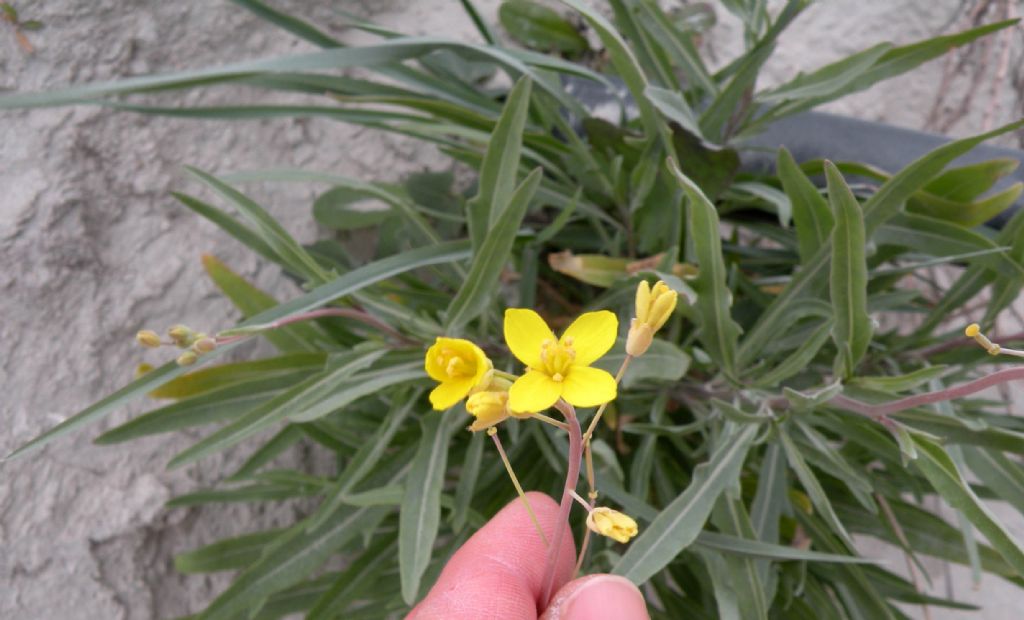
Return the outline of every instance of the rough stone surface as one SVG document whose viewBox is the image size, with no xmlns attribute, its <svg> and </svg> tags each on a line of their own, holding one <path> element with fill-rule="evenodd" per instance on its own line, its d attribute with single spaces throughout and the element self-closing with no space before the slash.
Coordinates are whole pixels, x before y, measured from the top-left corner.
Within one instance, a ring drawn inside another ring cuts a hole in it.
<svg viewBox="0 0 1024 620">
<path fill-rule="evenodd" d="M 0 452 L 5 453 L 128 381 L 138 361 L 162 362 L 158 353 L 143 353 L 131 343 L 135 330 L 181 322 L 210 330 L 234 322 L 235 314 L 204 277 L 197 258 L 211 251 L 242 274 L 282 298 L 297 293 L 279 274 L 213 227 L 175 203 L 168 192 L 181 189 L 213 199 L 182 174 L 180 165 L 193 165 L 215 173 L 266 167 L 303 167 L 363 177 L 393 179 L 408 171 L 446 165 L 431 147 L 319 119 L 248 121 L 232 124 L 147 117 L 89 107 L 0 112 L 3 140 L 0 150 L 0 350 L 0 383 L 4 392 Z M 148 619 L 173 617 L 196 611 L 229 582 L 225 575 L 183 577 L 173 571 L 172 555 L 231 534 L 292 522 L 298 509 L 290 504 L 258 509 L 246 506 L 165 510 L 166 499 L 217 480 L 245 458 L 245 447 L 180 470 L 165 472 L 166 460 L 199 434 L 185 433 L 99 449 L 89 442 L 97 432 L 140 411 L 136 405 L 101 424 L 73 434 L 41 452 L 0 468 L 0 618 Z M 305 51 L 311 48 L 231 4 L 145 0 L 56 0 L 23 4 L 24 18 L 42 20 L 45 30 L 26 34 L 36 53 L 26 54 L 8 24 L 0 21 L 0 88 L 30 90 Z M 954 0 L 906 2 L 897 13 L 890 3 L 837 0 L 813 7 L 793 25 L 765 77 L 774 82 L 879 40 L 909 41 L 942 29 L 957 4 Z M 921 128 L 935 98 L 942 66 L 939 60 L 908 77 L 829 106 L 831 110 Z M 343 7 L 405 31 L 472 38 L 472 28 L 454 0 L 346 2 Z M 316 187 L 258 185 L 245 188 L 304 242 L 318 235 L 308 215 Z M 301 12 L 328 31 L 355 43 L 371 40 L 365 33 L 349 31 L 329 0 L 274 3 Z M 724 60 L 737 48 L 738 29 L 725 17 L 708 45 Z M 183 95 L 187 102 L 229 101 L 250 95 L 239 88 Z M 308 448 L 286 456 L 289 466 L 316 469 L 318 453 Z M 979 130 L 985 103 L 952 128 L 960 134 Z M 999 121 L 1008 119 L 1019 102 L 1003 89 Z M 1014 593 L 990 587 L 991 577 L 977 600 L 997 601 Z M 1014 606 L 995 604 L 988 618 L 1016 617 Z M 497 1 L 479 2 L 492 17 Z"/>
</svg>

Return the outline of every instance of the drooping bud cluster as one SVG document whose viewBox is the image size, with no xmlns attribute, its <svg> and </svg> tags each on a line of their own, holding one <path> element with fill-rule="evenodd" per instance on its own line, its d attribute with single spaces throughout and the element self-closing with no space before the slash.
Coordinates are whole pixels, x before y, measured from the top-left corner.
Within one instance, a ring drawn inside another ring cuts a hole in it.
<svg viewBox="0 0 1024 620">
<path fill-rule="evenodd" d="M 667 321 L 676 307 L 678 294 L 663 282 L 659 280 L 652 289 L 646 281 L 641 281 L 637 289 L 635 305 L 635 317 L 631 323 L 627 338 L 626 349 L 627 354 L 636 357 L 644 354 L 650 346 L 654 335 Z"/>
<path fill-rule="evenodd" d="M 176 359 L 177 364 L 181 366 L 188 366 L 194 364 L 200 355 L 213 351 L 217 346 L 217 339 L 201 332 L 196 332 L 187 326 L 179 324 L 168 328 L 167 332 L 170 342 L 164 341 L 154 330 L 140 330 L 136 335 L 136 339 L 139 344 L 148 348 L 157 348 L 164 345 L 175 346 L 181 349 L 186 349 Z"/>
</svg>

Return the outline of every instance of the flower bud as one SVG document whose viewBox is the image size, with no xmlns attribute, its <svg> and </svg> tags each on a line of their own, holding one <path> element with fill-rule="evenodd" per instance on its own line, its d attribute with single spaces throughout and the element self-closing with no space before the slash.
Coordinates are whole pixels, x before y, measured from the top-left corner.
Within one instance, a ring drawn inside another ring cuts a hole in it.
<svg viewBox="0 0 1024 620">
<path fill-rule="evenodd" d="M 146 374 L 152 371 L 154 368 L 151 364 L 145 363 L 141 363 L 136 367 L 134 375 L 135 379 L 139 379 Z"/>
<path fill-rule="evenodd" d="M 198 354 L 208 353 L 212 351 L 216 348 L 217 344 L 215 339 L 204 334 L 200 334 L 200 335 L 191 346 L 192 351 Z"/>
<path fill-rule="evenodd" d="M 586 524 L 589 529 L 596 533 L 613 539 L 621 543 L 625 543 L 638 534 L 638 525 L 632 518 L 625 514 L 607 507 L 597 507 L 592 510 L 587 517 Z"/>
<path fill-rule="evenodd" d="M 179 324 L 168 329 L 168 334 L 177 346 L 183 348 L 187 348 L 194 342 L 196 335 L 191 329 L 184 325 Z"/>
<path fill-rule="evenodd" d="M 471 395 L 466 402 L 466 410 L 477 419 L 470 426 L 471 431 L 475 432 L 487 429 L 494 426 L 508 418 L 509 412 L 507 405 L 508 401 L 508 391 L 482 391 Z"/>
<path fill-rule="evenodd" d="M 631 324 L 627 339 L 626 352 L 630 355 L 636 357 L 646 352 L 652 342 L 654 334 L 667 322 L 676 306 L 679 295 L 662 281 L 658 281 L 652 289 L 646 281 L 641 281 L 638 286 L 635 301 L 635 317 Z"/>
<path fill-rule="evenodd" d="M 180 354 L 176 360 L 176 363 L 180 366 L 189 366 L 195 363 L 198 359 L 198 355 L 194 352 L 190 350 L 187 350 Z"/>
<path fill-rule="evenodd" d="M 143 330 L 136 333 L 136 341 L 143 346 L 149 348 L 156 348 L 162 345 L 160 336 L 155 332 L 151 330 Z"/>
</svg>

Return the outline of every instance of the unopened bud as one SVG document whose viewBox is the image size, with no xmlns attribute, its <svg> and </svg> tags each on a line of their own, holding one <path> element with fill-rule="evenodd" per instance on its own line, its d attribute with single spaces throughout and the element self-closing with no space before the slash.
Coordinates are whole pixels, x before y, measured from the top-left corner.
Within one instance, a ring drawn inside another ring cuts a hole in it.
<svg viewBox="0 0 1024 620">
<path fill-rule="evenodd" d="M 651 344 L 653 339 L 654 331 L 648 323 L 640 323 L 637 319 L 633 319 L 629 330 L 625 349 L 628 355 L 635 357 L 641 356 L 647 351 Z"/>
<path fill-rule="evenodd" d="M 635 520 L 623 513 L 607 507 L 597 507 L 592 510 L 587 517 L 586 524 L 589 529 L 596 533 L 613 539 L 621 543 L 625 543 L 638 534 L 638 526 Z"/>
<path fill-rule="evenodd" d="M 184 348 L 188 347 L 195 341 L 195 334 L 191 329 L 184 325 L 179 324 L 168 329 L 168 334 L 177 346 Z"/>
<path fill-rule="evenodd" d="M 470 396 L 466 403 L 466 410 L 476 418 L 470 427 L 471 431 L 475 432 L 493 427 L 507 418 L 509 414 L 507 405 L 508 399 L 508 391 L 486 391 L 476 393 Z"/>
<path fill-rule="evenodd" d="M 140 378 L 153 370 L 153 365 L 146 363 L 140 363 L 135 370 L 135 377 L 136 379 Z"/>
<path fill-rule="evenodd" d="M 198 354 L 208 353 L 212 351 L 216 348 L 217 344 L 215 339 L 209 336 L 201 335 L 191 346 L 192 351 Z"/>
<path fill-rule="evenodd" d="M 143 330 L 136 333 L 136 341 L 143 346 L 149 348 L 158 348 L 162 343 L 160 336 L 155 332 L 151 330 Z"/>
<path fill-rule="evenodd" d="M 198 360 L 198 356 L 194 351 L 188 350 L 180 354 L 176 360 L 176 363 L 180 366 L 189 366 L 193 364 Z"/>
</svg>

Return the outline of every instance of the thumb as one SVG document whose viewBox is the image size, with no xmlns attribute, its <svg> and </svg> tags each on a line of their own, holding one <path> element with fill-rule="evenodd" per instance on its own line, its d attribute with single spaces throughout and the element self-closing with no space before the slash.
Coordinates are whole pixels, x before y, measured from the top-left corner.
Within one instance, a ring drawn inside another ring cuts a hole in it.
<svg viewBox="0 0 1024 620">
<path fill-rule="evenodd" d="M 540 620 L 650 620 L 642 594 L 634 584 L 623 577 L 604 574 L 598 574 L 585 577 L 572 581 L 559 590 Z"/>
</svg>

